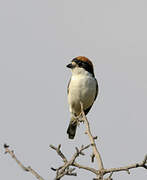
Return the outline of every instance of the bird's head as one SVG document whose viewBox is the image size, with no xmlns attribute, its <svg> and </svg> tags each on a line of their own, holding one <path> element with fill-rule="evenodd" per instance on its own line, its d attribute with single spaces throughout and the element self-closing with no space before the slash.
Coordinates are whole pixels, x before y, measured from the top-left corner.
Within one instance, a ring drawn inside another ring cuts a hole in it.
<svg viewBox="0 0 147 180">
<path fill-rule="evenodd" d="M 79 56 L 75 58 L 71 61 L 71 63 L 66 66 L 71 69 L 73 73 L 77 73 L 85 71 L 89 72 L 93 77 L 94 75 L 94 71 L 92 62 L 86 57 L 83 56 Z"/>
</svg>

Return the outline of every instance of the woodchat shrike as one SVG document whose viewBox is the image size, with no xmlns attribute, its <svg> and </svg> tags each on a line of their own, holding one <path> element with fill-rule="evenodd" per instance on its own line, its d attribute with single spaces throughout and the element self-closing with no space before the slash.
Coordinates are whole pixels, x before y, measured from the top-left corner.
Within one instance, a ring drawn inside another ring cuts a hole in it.
<svg viewBox="0 0 147 180">
<path fill-rule="evenodd" d="M 94 70 L 92 62 L 87 58 L 83 56 L 80 56 L 73 59 L 70 64 L 67 65 L 67 67 L 71 69 L 72 73 L 71 79 L 70 80 L 68 84 L 68 91 L 67 89 L 68 94 L 68 98 L 69 110 L 71 114 L 71 118 L 67 131 L 68 136 L 70 139 L 74 139 L 78 122 L 76 118 L 76 117 L 80 115 L 81 111 L 81 106 L 80 102 L 84 103 L 83 104 L 83 109 L 86 116 L 88 112 L 89 112 L 93 104 L 96 99 L 98 92 L 98 84 L 94 74 Z"/>
</svg>

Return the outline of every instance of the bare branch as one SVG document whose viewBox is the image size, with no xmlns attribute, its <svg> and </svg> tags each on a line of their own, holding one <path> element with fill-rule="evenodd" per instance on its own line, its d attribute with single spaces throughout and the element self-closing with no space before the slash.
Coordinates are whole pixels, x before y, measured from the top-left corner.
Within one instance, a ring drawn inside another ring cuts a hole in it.
<svg viewBox="0 0 147 180">
<path fill-rule="evenodd" d="M 130 174 L 129 170 L 132 169 L 140 167 L 147 169 L 147 155 L 146 155 L 143 161 L 139 163 L 134 164 L 122 167 L 116 168 L 106 169 L 104 170 L 104 174 L 110 173 L 114 172 L 125 171 L 129 174 Z"/>
<path fill-rule="evenodd" d="M 31 166 L 26 167 L 19 161 L 15 155 L 13 150 L 10 150 L 8 145 L 6 144 L 4 144 L 5 151 L 5 155 L 6 153 L 10 154 L 10 155 L 16 162 L 23 170 L 29 172 L 33 175 L 39 180 L 44 180 L 37 172 L 30 167 Z"/>
<path fill-rule="evenodd" d="M 92 136 L 92 134 L 90 128 L 89 123 L 86 116 L 85 115 L 83 108 L 83 105 L 81 101 L 81 111 L 84 121 L 86 125 L 86 134 L 88 135 L 93 149 L 93 153 L 95 156 L 96 157 L 99 168 L 99 170 L 105 169 L 104 168 L 101 156 L 96 146 L 95 141 L 96 138 Z"/>
<path fill-rule="evenodd" d="M 61 143 L 58 147 L 57 149 L 55 146 L 51 145 L 49 146 L 53 149 L 56 150 L 57 154 L 61 157 L 64 163 L 67 163 L 67 160 L 63 153 L 62 153 L 60 149 L 61 147 Z"/>
<path fill-rule="evenodd" d="M 72 166 L 89 171 L 95 174 L 96 176 L 95 180 L 112 180 L 112 176 L 114 172 L 125 171 L 129 174 L 130 174 L 130 172 L 129 170 L 134 168 L 141 167 L 147 169 L 147 156 L 145 156 L 144 160 L 140 163 L 138 163 L 131 165 L 123 167 L 118 168 L 104 169 L 103 163 L 99 152 L 96 145 L 95 140 L 98 137 L 93 137 L 91 132 L 90 127 L 88 120 L 85 115 L 83 109 L 82 102 L 81 104 L 81 111 L 82 119 L 79 118 L 81 118 L 79 115 L 78 120 L 80 122 L 85 122 L 86 128 L 86 132 L 85 132 L 88 136 L 90 140 L 91 144 L 92 145 L 84 146 L 82 145 L 80 149 L 76 147 L 76 153 L 72 156 L 71 160 L 68 161 L 64 154 L 62 153 L 60 149 L 61 145 L 57 146 L 59 147 L 57 148 L 52 145 L 50 145 L 51 148 L 55 150 L 56 150 L 57 154 L 63 159 L 64 165 L 60 167 L 56 170 L 57 172 L 56 176 L 56 180 L 62 179 L 61 178 L 65 175 L 70 175 L 69 171 L 72 170 L 68 167 Z M 98 170 L 93 168 L 82 165 L 75 162 L 76 158 L 80 155 L 85 155 L 83 152 L 83 151 L 91 146 L 92 146 L 93 152 L 91 156 L 92 163 L 93 161 L 94 163 L 94 158 L 96 157 L 99 168 Z M 107 174 L 109 174 L 110 175 L 106 178 L 103 177 Z M 71 172 L 71 175 L 76 175 L 76 173 L 72 174 Z M 53 170 L 55 170 L 54 168 Z"/>
<path fill-rule="evenodd" d="M 89 123 L 84 113 L 82 104 L 81 103 L 81 108 L 82 112 L 81 113 L 82 117 L 81 121 L 79 118 L 78 121 L 80 122 L 84 122 L 86 126 L 86 133 L 88 136 L 90 140 L 91 144 L 86 146 L 82 145 L 80 148 L 76 147 L 75 149 L 75 153 L 72 156 L 70 160 L 68 160 L 61 150 L 61 145 L 58 145 L 58 147 L 56 147 L 52 145 L 50 145 L 51 148 L 56 151 L 56 152 L 61 158 L 63 162 L 63 165 L 57 168 L 50 167 L 54 171 L 56 171 L 56 175 L 55 180 L 59 180 L 66 175 L 71 176 L 77 176 L 77 173 L 75 172 L 75 168 L 72 167 L 75 167 L 81 169 L 83 169 L 91 172 L 97 176 L 92 180 L 112 180 L 112 175 L 116 172 L 124 171 L 130 174 L 130 170 L 133 169 L 141 167 L 145 169 L 147 169 L 147 154 L 144 158 L 142 162 L 122 167 L 116 168 L 105 169 L 99 152 L 96 145 L 95 140 L 98 137 L 93 137 L 91 132 Z M 76 162 L 77 157 L 85 155 L 84 150 L 89 149 L 87 148 L 92 147 L 93 151 L 92 155 L 91 156 L 91 161 L 94 162 L 94 160 L 95 156 L 98 164 L 98 169 L 96 169 L 83 165 L 80 164 Z M 29 172 L 35 176 L 38 180 L 44 180 L 38 173 L 29 166 L 29 167 L 24 166 L 17 158 L 15 155 L 13 150 L 10 150 L 8 145 L 6 144 L 4 144 L 5 152 L 6 153 L 10 154 L 11 156 L 21 168 L 25 171 Z M 77 117 L 80 118 L 80 117 L 81 116 Z M 104 176 L 107 175 L 107 177 Z"/>
<path fill-rule="evenodd" d="M 86 166 L 84 166 L 75 162 L 74 161 L 73 166 L 74 166 L 80 169 L 84 169 L 89 171 L 95 174 L 96 175 L 98 175 L 98 171 L 96 169 Z"/>
<path fill-rule="evenodd" d="M 65 164 L 57 169 L 54 168 L 50 168 L 55 171 L 57 171 L 56 176 L 56 180 L 62 179 L 61 178 L 65 175 L 73 175 L 73 176 L 77 175 L 76 173 L 71 173 L 71 169 L 72 171 L 73 172 L 75 169 L 76 168 L 72 169 L 68 167 L 73 166 L 78 168 L 83 169 L 90 171 L 95 174 L 97 175 L 98 171 L 93 168 L 92 168 L 85 166 L 79 164 L 75 162 L 76 158 L 80 155 L 86 155 L 82 152 L 87 149 L 92 145 L 83 146 L 83 144 L 80 149 L 76 147 L 76 149 L 75 147 L 76 151 L 74 155 L 72 156 L 71 160 L 68 161 L 64 154 L 61 151 L 61 149 L 59 154 L 58 148 L 54 147 L 56 146 L 50 145 L 51 148 L 55 150 L 60 157 L 61 157 L 61 153 L 63 158 L 64 157 L 67 161 L 63 163 Z"/>
</svg>

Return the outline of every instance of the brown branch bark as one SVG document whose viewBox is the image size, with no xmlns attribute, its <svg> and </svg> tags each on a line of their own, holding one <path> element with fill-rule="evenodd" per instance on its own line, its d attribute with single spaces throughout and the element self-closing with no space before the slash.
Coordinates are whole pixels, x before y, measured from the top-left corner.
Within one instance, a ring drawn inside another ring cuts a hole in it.
<svg viewBox="0 0 147 180">
<path fill-rule="evenodd" d="M 130 165 L 122 167 L 116 168 L 106 169 L 104 170 L 104 174 L 115 172 L 124 171 L 128 172 L 130 174 L 129 170 L 132 169 L 141 167 L 147 169 L 147 155 L 146 155 L 143 161 L 139 163 L 137 163 Z"/>
<path fill-rule="evenodd" d="M 26 167 L 21 163 L 15 155 L 13 150 L 10 150 L 8 145 L 4 144 L 5 151 L 5 155 L 7 152 L 16 162 L 24 171 L 29 172 L 33 175 L 39 180 L 44 180 L 37 172 L 30 167 L 31 166 Z"/>
<path fill-rule="evenodd" d="M 129 173 L 130 173 L 129 170 L 132 169 L 140 167 L 147 169 L 147 154 L 145 157 L 143 161 L 139 163 L 134 164 L 122 167 L 99 170 L 86 166 L 80 164 L 74 161 L 76 160 L 76 159 L 80 154 L 83 155 L 83 150 L 87 149 L 90 146 L 81 147 L 81 149 L 79 150 L 77 149 L 75 154 L 72 156 L 71 160 L 68 161 L 64 154 L 59 149 L 52 145 L 49 146 L 57 152 L 57 153 L 63 160 L 65 164 L 57 169 L 52 168 L 52 169 L 57 171 L 56 179 L 54 180 L 58 180 L 62 178 L 63 176 L 68 175 L 72 175 L 76 176 L 78 174 L 74 173 L 72 174 L 68 172 L 71 170 L 69 167 L 72 166 L 89 171 L 93 173 L 98 177 L 94 179 L 97 180 L 112 180 L 112 178 L 111 178 L 114 172 L 125 171 Z M 107 174 L 110 174 L 109 177 L 105 178 L 103 177 Z M 64 160 L 64 159 L 66 159 L 66 163 Z M 72 172 L 76 169 L 71 169 L 73 170 Z"/>
<path fill-rule="evenodd" d="M 93 137 L 91 132 L 89 123 L 87 117 L 86 117 L 83 109 L 83 105 L 81 101 L 81 110 L 82 116 L 86 126 L 86 133 L 89 137 L 92 147 L 94 156 L 96 157 L 98 165 L 98 169 L 101 170 L 105 169 L 104 168 L 102 159 L 100 154 L 95 143 L 95 137 Z"/>
<path fill-rule="evenodd" d="M 63 166 L 60 167 L 56 169 L 55 168 L 51 168 L 51 169 L 56 171 L 56 178 L 54 179 L 58 180 L 62 178 L 62 177 L 66 175 L 70 175 L 71 177 L 71 175 L 76 176 L 77 174 L 73 172 L 75 169 L 71 169 L 70 167 L 70 166 L 74 166 L 75 167 L 84 169 L 90 171 L 95 174 L 97 174 L 97 170 L 96 170 L 93 168 L 81 165 L 75 162 L 76 158 L 80 155 L 86 155 L 82 152 L 85 150 L 89 148 L 91 146 L 89 145 L 85 146 L 81 146 L 81 147 L 79 150 L 76 146 L 75 150 L 76 148 L 76 152 L 75 153 L 69 161 L 67 160 L 66 156 L 62 153 L 60 149 L 61 147 L 61 145 L 58 146 L 58 148 L 52 145 L 50 145 L 51 148 L 57 152 L 57 153 L 62 159 L 64 163 Z M 71 170 L 72 170 L 72 172 L 71 174 Z"/>
<path fill-rule="evenodd" d="M 98 173 L 98 171 L 96 169 L 86 166 L 79 164 L 75 162 L 74 161 L 73 166 L 74 166 L 80 169 L 83 169 L 91 172 L 95 174 L 96 176 Z"/>
</svg>

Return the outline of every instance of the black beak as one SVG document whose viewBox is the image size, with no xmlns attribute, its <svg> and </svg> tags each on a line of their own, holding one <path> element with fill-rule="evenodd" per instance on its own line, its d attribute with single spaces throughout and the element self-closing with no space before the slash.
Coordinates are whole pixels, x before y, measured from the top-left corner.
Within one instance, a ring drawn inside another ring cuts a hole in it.
<svg viewBox="0 0 147 180">
<path fill-rule="evenodd" d="M 71 68 L 72 70 L 73 66 L 72 63 L 69 64 L 65 67 Z"/>
</svg>

